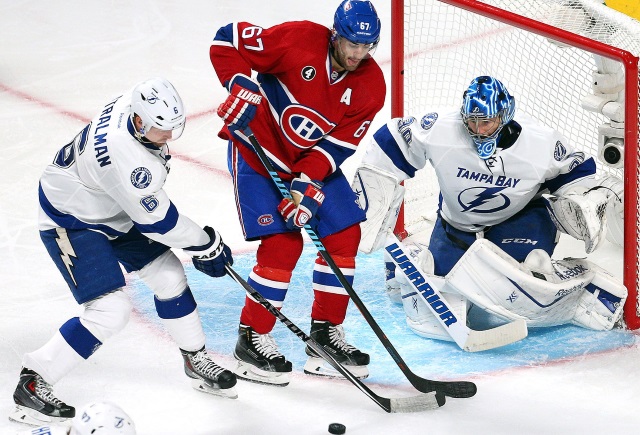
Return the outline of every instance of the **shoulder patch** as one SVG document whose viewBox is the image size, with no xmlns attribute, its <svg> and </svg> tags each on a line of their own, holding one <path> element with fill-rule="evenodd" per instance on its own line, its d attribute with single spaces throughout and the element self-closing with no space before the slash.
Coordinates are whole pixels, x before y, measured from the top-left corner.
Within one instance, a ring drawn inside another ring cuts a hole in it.
<svg viewBox="0 0 640 435">
<path fill-rule="evenodd" d="M 407 118 L 402 118 L 398 120 L 397 128 L 399 133 L 403 136 L 404 141 L 408 144 L 410 144 L 412 140 L 412 133 L 410 127 L 416 120 L 414 117 L 405 117 Z"/>
<path fill-rule="evenodd" d="M 150 213 L 154 211 L 157 207 L 159 205 L 159 201 L 157 199 L 154 195 L 150 195 L 150 196 L 143 197 L 140 201 L 140 202 L 142 206 L 146 211 Z"/>
<path fill-rule="evenodd" d="M 421 120 L 420 124 L 423 130 L 428 130 L 434 125 L 438 118 L 438 114 L 434 112 L 425 115 Z"/>
<path fill-rule="evenodd" d="M 313 79 L 316 75 L 316 71 L 314 67 L 312 66 L 306 66 L 302 69 L 301 74 L 302 78 L 306 81 L 309 81 Z"/>
<path fill-rule="evenodd" d="M 130 180 L 133 186 L 139 189 L 143 189 L 149 186 L 152 180 L 152 175 L 150 170 L 145 167 L 138 167 L 131 172 Z"/>
<path fill-rule="evenodd" d="M 565 158 L 567 151 L 564 145 L 559 141 L 557 141 L 555 145 L 554 154 L 554 159 L 557 161 L 561 161 Z"/>
</svg>

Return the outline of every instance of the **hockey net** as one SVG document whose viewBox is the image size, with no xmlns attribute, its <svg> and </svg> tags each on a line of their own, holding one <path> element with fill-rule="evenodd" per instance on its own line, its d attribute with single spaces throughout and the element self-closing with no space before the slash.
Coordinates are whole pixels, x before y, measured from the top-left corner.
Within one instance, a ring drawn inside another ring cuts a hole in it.
<svg viewBox="0 0 640 435">
<path fill-rule="evenodd" d="M 638 306 L 639 226 L 638 197 L 640 193 L 638 182 L 640 143 L 637 135 L 640 124 L 638 90 L 639 86 L 638 59 L 640 52 L 640 23 L 594 0 L 441 0 L 392 0 L 392 41 L 393 51 L 392 76 L 392 116 L 419 115 L 444 107 L 460 107 L 463 92 L 475 76 L 490 75 L 499 78 L 516 98 L 517 109 L 560 131 L 574 146 L 596 158 L 598 174 L 610 173 L 625 180 L 624 248 L 620 248 L 623 261 L 622 277 L 629 292 L 624 318 L 628 329 L 640 328 Z M 604 163 L 604 141 L 598 131 L 608 134 L 610 126 L 621 127 L 602 113 L 583 109 L 581 100 L 594 92 L 592 85 L 597 56 L 617 61 L 624 74 L 624 90 L 612 99 L 624 106 L 624 128 L 616 130 L 624 135 L 623 158 L 615 165 Z M 401 236 L 421 231 L 434 222 L 439 187 L 432 169 L 428 167 L 406 182 L 407 192 L 395 231 Z"/>
</svg>

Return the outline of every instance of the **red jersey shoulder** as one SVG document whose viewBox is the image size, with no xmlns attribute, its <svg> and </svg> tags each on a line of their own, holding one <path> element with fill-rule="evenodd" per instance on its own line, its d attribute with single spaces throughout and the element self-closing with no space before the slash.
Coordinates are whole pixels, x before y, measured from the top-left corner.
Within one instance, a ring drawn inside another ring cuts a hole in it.
<svg viewBox="0 0 640 435">
<path fill-rule="evenodd" d="M 331 32 L 328 28 L 319 24 L 309 21 L 293 21 L 283 23 L 267 28 L 263 28 L 260 33 L 255 33 L 255 38 L 264 37 L 269 46 L 264 48 L 270 50 L 274 49 L 275 44 L 280 47 L 285 47 L 296 52 L 303 52 L 307 50 L 313 50 L 317 45 L 325 46 L 328 42 Z M 243 23 L 239 30 L 241 35 L 244 28 L 251 26 L 256 26 L 247 23 Z M 246 33 L 254 36 L 250 31 Z"/>
<path fill-rule="evenodd" d="M 367 101 L 367 105 L 372 105 L 381 108 L 384 104 L 386 93 L 386 85 L 383 73 L 380 67 L 377 63 L 374 58 L 370 58 L 360 64 L 355 71 L 347 73 L 348 86 L 358 90 L 358 93 L 363 93 L 368 97 L 360 101 Z"/>
</svg>

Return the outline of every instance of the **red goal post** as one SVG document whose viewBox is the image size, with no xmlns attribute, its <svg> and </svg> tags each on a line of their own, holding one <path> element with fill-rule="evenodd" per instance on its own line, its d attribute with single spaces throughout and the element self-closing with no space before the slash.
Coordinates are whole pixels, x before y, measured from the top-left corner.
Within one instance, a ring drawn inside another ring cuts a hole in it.
<svg viewBox="0 0 640 435">
<path fill-rule="evenodd" d="M 598 174 L 609 173 L 624 179 L 624 239 L 622 276 L 629 293 L 625 308 L 624 320 L 629 329 L 640 329 L 639 301 L 640 233 L 640 213 L 638 209 L 640 160 L 639 72 L 640 38 L 640 23 L 603 5 L 597 0 L 392 0 L 392 52 L 391 109 L 393 118 L 408 115 L 418 116 L 435 107 L 460 105 L 462 93 L 473 77 L 484 74 L 497 76 L 517 98 L 519 111 L 523 111 L 560 131 L 573 145 L 596 157 L 602 149 L 600 129 L 612 120 L 600 113 L 591 113 L 581 107 L 581 99 L 592 91 L 593 72 L 596 67 L 594 60 L 597 56 L 619 62 L 624 70 L 624 89 L 617 100 L 624 107 L 623 146 L 623 164 L 609 165 L 597 158 Z M 424 170 L 423 180 L 408 180 L 405 201 L 398 218 L 396 233 L 402 237 L 425 220 L 433 220 L 438 189 L 434 174 Z"/>
</svg>

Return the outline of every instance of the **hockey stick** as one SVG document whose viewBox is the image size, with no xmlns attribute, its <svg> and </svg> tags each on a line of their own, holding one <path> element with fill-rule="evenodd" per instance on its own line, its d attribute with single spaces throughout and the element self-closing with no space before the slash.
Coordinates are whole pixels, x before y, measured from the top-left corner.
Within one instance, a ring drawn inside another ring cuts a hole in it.
<svg viewBox="0 0 640 435">
<path fill-rule="evenodd" d="M 409 381 L 417 390 L 426 393 L 437 391 L 442 391 L 447 396 L 457 398 L 466 398 L 474 396 L 477 390 L 476 385 L 468 381 L 435 381 L 419 377 L 410 370 L 363 303 L 323 245 L 319 237 L 308 223 L 304 228 L 323 258 L 339 281 L 387 351 Z M 246 128 L 244 132 L 270 176 L 284 198 L 291 198 L 291 194 L 276 171 L 264 150 L 250 129 Z"/>
<path fill-rule="evenodd" d="M 473 330 L 464 323 L 459 322 L 454 312 L 447 304 L 446 300 L 430 281 L 428 277 L 412 260 L 403 244 L 394 236 L 389 236 L 385 248 L 392 258 L 394 263 L 404 275 L 415 290 L 415 294 L 420 294 L 435 317 L 460 348 L 466 351 L 473 352 L 491 349 L 509 344 L 525 338 L 528 333 L 525 320 L 519 319 L 488 330 Z"/>
<path fill-rule="evenodd" d="M 446 399 L 443 393 L 438 391 L 429 393 L 422 393 L 416 396 L 397 398 L 388 398 L 379 396 L 370 389 L 341 364 L 320 345 L 292 322 L 240 276 L 227 264 L 225 268 L 229 276 L 244 288 L 247 293 L 284 324 L 305 343 L 354 385 L 384 410 L 389 413 L 417 412 L 439 408 L 445 404 Z"/>
</svg>

